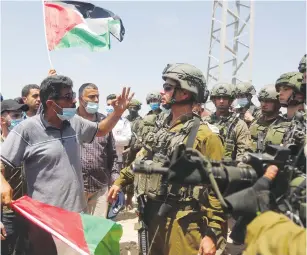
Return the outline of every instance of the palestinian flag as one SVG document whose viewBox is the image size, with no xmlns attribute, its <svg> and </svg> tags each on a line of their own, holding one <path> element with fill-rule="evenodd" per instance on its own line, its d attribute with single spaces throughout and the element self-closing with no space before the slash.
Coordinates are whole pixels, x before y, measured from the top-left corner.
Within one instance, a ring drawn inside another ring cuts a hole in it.
<svg viewBox="0 0 307 255">
<path fill-rule="evenodd" d="M 112 255 L 120 253 L 119 241 L 122 235 L 122 226 L 105 218 L 72 212 L 36 201 L 27 196 L 24 196 L 12 203 L 12 208 L 33 224 L 38 226 L 53 236 L 57 249 L 57 254 L 83 254 L 81 255 L 97 254 Z"/>
<path fill-rule="evenodd" d="M 90 3 L 75 1 L 55 1 L 51 2 L 44 2 L 45 22 L 46 38 L 49 51 L 63 48 L 78 47 L 87 47 L 94 51 L 101 51 L 110 49 L 111 42 L 110 39 L 110 34 L 112 35 L 121 42 L 124 38 L 125 30 L 121 19 L 110 11 L 100 7 L 98 7 Z"/>
</svg>

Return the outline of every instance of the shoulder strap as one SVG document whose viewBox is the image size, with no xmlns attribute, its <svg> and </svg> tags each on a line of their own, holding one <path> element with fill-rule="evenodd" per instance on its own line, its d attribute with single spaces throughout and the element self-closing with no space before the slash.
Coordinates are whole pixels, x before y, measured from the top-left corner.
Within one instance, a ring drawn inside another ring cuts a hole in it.
<svg viewBox="0 0 307 255">
<path fill-rule="evenodd" d="M 194 120 L 193 125 L 191 129 L 190 133 L 187 139 L 186 148 L 193 148 L 194 143 L 200 124 L 200 118 L 198 117 L 194 117 Z"/>
</svg>

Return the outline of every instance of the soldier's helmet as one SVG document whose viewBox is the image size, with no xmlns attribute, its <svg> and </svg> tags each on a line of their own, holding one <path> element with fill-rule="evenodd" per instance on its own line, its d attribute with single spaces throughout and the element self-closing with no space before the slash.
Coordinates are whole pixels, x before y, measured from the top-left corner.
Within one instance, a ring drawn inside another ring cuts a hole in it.
<svg viewBox="0 0 307 255">
<path fill-rule="evenodd" d="M 218 96 L 229 97 L 233 99 L 234 99 L 235 95 L 234 85 L 227 83 L 219 83 L 215 85 L 214 85 L 212 89 L 210 94 L 210 98 L 211 100 Z"/>
<path fill-rule="evenodd" d="M 258 99 L 259 101 L 270 100 L 277 100 L 278 102 L 278 93 L 275 88 L 275 86 L 274 84 L 270 84 L 268 85 L 267 85 L 260 90 L 258 94 Z"/>
<path fill-rule="evenodd" d="M 255 87 L 250 83 L 248 82 L 242 82 L 236 85 L 235 86 L 235 95 L 236 97 L 246 95 L 255 95 L 256 93 Z"/>
<path fill-rule="evenodd" d="M 206 81 L 204 76 L 201 70 L 192 65 L 185 63 L 178 63 L 174 64 L 168 64 L 164 70 L 163 69 L 162 77 L 165 81 L 168 78 L 172 79 L 178 82 L 178 86 L 179 85 L 181 89 L 184 89 L 191 92 L 194 96 L 194 100 L 199 103 L 202 103 L 204 100 L 204 92 L 206 89 Z"/>
<path fill-rule="evenodd" d="M 298 68 L 299 72 L 303 73 L 306 72 L 306 58 L 307 54 L 305 54 L 302 58 L 299 64 Z"/>
<path fill-rule="evenodd" d="M 146 99 L 147 104 L 151 103 L 149 102 L 153 100 L 158 100 L 160 103 L 161 99 L 161 94 L 159 92 L 155 91 L 148 93 Z"/>
<path fill-rule="evenodd" d="M 129 104 L 129 107 L 137 107 L 138 110 L 142 109 L 141 108 L 142 103 L 136 99 L 132 99 Z"/>
<path fill-rule="evenodd" d="M 275 84 L 276 91 L 279 92 L 281 86 L 284 86 L 291 87 L 294 91 L 299 93 L 303 93 L 303 85 L 302 87 L 303 81 L 303 74 L 299 72 L 289 72 L 281 75 L 277 80 Z"/>
</svg>

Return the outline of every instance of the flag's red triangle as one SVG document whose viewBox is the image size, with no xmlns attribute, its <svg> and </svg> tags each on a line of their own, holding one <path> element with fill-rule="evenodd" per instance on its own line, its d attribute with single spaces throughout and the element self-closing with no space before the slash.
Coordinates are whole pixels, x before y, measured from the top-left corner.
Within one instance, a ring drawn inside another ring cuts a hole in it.
<svg viewBox="0 0 307 255">
<path fill-rule="evenodd" d="M 27 196 L 24 196 L 19 199 L 13 202 L 12 203 L 12 208 L 30 221 L 34 224 L 38 225 L 35 219 L 43 223 L 40 227 L 44 228 L 46 231 L 50 233 L 46 228 L 42 227 L 43 224 L 55 231 L 85 252 L 89 254 L 89 249 L 85 239 L 83 226 L 80 214 L 78 213 L 67 211 L 63 209 L 53 206 L 36 201 Z"/>
<path fill-rule="evenodd" d="M 65 8 L 65 7 L 58 4 L 45 2 L 44 4 L 45 12 L 45 19 L 46 31 L 45 31 L 47 39 L 48 47 L 49 50 L 53 50 L 56 46 L 59 43 L 66 33 L 79 24 L 84 23 L 84 22 L 81 16 L 78 12 L 74 10 L 69 8 Z"/>
</svg>

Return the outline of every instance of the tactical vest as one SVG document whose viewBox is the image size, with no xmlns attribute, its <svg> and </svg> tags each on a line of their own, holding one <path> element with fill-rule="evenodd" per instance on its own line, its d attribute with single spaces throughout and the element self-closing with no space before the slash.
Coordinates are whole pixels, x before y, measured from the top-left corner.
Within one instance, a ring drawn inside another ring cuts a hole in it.
<svg viewBox="0 0 307 255">
<path fill-rule="evenodd" d="M 283 138 L 289 127 L 291 122 L 285 120 L 285 121 L 278 122 L 280 123 L 270 125 L 270 127 L 268 128 L 266 136 L 264 140 L 264 146 L 268 145 L 266 144 L 280 145 L 282 144 Z"/>
<path fill-rule="evenodd" d="M 153 142 L 153 130 L 155 129 L 155 125 L 157 117 L 157 115 L 155 114 L 149 114 L 151 115 L 146 115 L 143 120 L 143 127 L 140 136 L 141 136 L 141 140 L 143 144 L 148 142 L 151 143 Z"/>
<path fill-rule="evenodd" d="M 147 157 L 145 163 L 149 165 L 166 166 L 169 162 L 169 158 L 170 158 L 175 147 L 181 143 L 185 142 L 190 133 L 194 123 L 194 118 L 186 122 L 180 130 L 179 132 L 171 132 L 168 126 L 163 126 L 155 135 L 153 144 L 152 149 L 153 158 Z M 186 197 L 187 195 L 188 188 L 181 185 L 171 185 L 167 184 L 166 180 L 166 176 L 158 174 L 152 174 L 148 175 L 142 174 L 137 174 L 134 179 L 135 190 L 138 195 L 145 194 L 150 198 L 154 200 L 161 200 L 165 199 L 166 195 L 171 195 L 172 198 L 179 200 Z M 188 189 L 191 191 L 191 188 Z"/>
<path fill-rule="evenodd" d="M 268 121 L 265 121 L 261 118 L 256 121 L 252 123 L 249 129 L 251 135 L 252 143 L 252 148 L 251 148 L 253 152 L 263 152 L 264 148 L 264 140 L 266 136 L 268 130 L 270 126 L 276 124 L 280 118 L 281 117 L 277 117 L 276 119 Z"/>
<path fill-rule="evenodd" d="M 217 119 L 215 114 L 214 114 L 209 118 L 211 119 L 207 119 L 210 124 L 213 124 L 218 127 L 220 136 L 221 136 L 223 140 L 223 144 L 225 149 L 225 153 L 224 157 L 229 159 L 235 160 L 236 158 L 236 152 L 235 135 L 235 131 L 234 131 L 237 124 L 240 119 L 238 114 L 233 114 L 227 117 L 222 117 L 218 119 Z"/>
<path fill-rule="evenodd" d="M 285 146 L 289 144 L 295 144 L 299 146 L 303 146 L 304 144 L 305 139 L 306 135 L 306 113 L 301 111 L 296 113 L 294 117 L 292 119 L 284 137 L 282 143 Z"/>
</svg>

